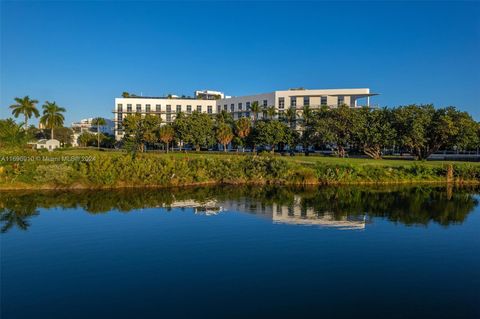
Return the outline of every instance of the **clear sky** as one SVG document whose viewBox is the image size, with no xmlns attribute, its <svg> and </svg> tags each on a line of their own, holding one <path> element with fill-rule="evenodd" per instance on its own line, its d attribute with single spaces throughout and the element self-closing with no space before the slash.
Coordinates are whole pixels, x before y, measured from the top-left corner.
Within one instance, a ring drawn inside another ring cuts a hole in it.
<svg viewBox="0 0 480 319">
<path fill-rule="evenodd" d="M 255 94 L 294 87 L 317 88 L 343 88 L 368 87 L 382 95 L 371 99 L 374 104 L 393 106 L 412 103 L 433 103 L 437 106 L 454 105 L 473 114 L 480 121 L 480 2 L 344 2 L 340 3 L 236 2 L 171 3 L 149 2 L 1 2 L 1 75 L 0 118 L 11 116 L 8 108 L 14 97 L 28 95 L 41 101 L 52 100 L 67 108 L 66 124 L 82 118 L 101 116 L 111 118 L 114 101 L 123 91 L 156 96 L 170 93 L 192 95 L 195 89 L 214 89 L 233 95 Z"/>
</svg>

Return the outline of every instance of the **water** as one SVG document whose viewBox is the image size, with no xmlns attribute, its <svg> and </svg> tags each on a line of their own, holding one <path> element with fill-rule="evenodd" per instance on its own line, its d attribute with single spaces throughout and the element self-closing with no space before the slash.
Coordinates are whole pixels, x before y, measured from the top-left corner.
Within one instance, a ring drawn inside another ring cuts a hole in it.
<svg viewBox="0 0 480 319">
<path fill-rule="evenodd" d="M 480 318 L 480 218 L 478 188 L 402 187 L 392 189 L 356 187 L 301 189 L 246 187 L 207 187 L 170 190 L 137 190 L 81 192 L 24 192 L 0 193 L 1 233 L 1 318 L 17 318 L 304 318 Z"/>
</svg>

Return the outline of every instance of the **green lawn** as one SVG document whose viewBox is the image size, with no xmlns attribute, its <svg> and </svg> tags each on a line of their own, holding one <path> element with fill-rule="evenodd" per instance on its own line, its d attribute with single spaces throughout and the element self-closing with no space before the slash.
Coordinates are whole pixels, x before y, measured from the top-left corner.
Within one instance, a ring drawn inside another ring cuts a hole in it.
<svg viewBox="0 0 480 319">
<path fill-rule="evenodd" d="M 365 158 L 340 158 L 328 156 L 313 155 L 305 156 L 302 154 L 296 154 L 296 156 L 281 156 L 279 153 L 274 155 L 291 162 L 307 165 L 312 165 L 317 163 L 334 164 L 338 163 L 345 164 L 349 164 L 362 166 L 366 165 L 381 166 L 406 166 L 420 163 L 427 166 L 433 167 L 445 165 L 447 163 L 468 163 L 476 166 L 480 166 L 480 162 L 443 161 L 424 161 L 402 160 L 392 160 L 388 159 L 376 160 Z M 192 158 L 201 157 L 209 157 L 222 158 L 240 156 L 251 156 L 251 153 L 235 153 L 209 152 L 211 153 L 190 151 L 186 153 L 182 152 L 169 152 L 168 154 L 163 152 L 147 153 L 143 155 L 154 157 Z M 93 156 L 96 154 L 110 154 L 113 156 L 124 153 L 120 151 L 103 151 L 79 149 L 61 150 L 62 155 L 88 155 Z"/>
</svg>

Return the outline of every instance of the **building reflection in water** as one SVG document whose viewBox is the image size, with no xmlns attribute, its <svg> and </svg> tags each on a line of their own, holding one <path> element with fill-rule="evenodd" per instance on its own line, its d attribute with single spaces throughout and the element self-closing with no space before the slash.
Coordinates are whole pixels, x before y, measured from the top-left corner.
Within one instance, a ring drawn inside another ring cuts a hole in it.
<svg viewBox="0 0 480 319">
<path fill-rule="evenodd" d="M 198 215 L 214 216 L 226 212 L 234 211 L 253 214 L 258 217 L 267 219 L 277 224 L 285 224 L 326 227 L 339 229 L 362 230 L 375 218 L 381 218 L 393 223 L 399 223 L 409 226 L 426 226 L 432 222 L 447 227 L 451 225 L 463 223 L 469 214 L 477 208 L 479 191 L 477 187 L 459 187 L 454 190 L 442 187 L 420 187 L 376 188 L 347 187 L 335 188 L 330 187 L 307 189 L 293 189 L 271 186 L 262 188 L 240 187 L 210 187 L 174 189 L 167 191 L 153 189 L 141 190 L 90 191 L 67 192 L 63 191 L 39 192 L 28 191 L 0 193 L 0 230 L 3 234 L 13 228 L 27 230 L 40 214 L 40 209 L 48 210 L 58 207 L 69 209 L 81 208 L 90 214 L 101 214 L 115 212 L 133 212 L 147 208 L 160 208 L 167 211 L 174 209 L 191 209 Z"/>
<path fill-rule="evenodd" d="M 189 208 L 193 209 L 196 215 L 214 216 L 220 213 L 230 211 L 236 211 L 252 213 L 258 216 L 271 219 L 273 223 L 309 226 L 317 226 L 334 228 L 346 230 L 361 230 L 365 229 L 366 223 L 366 215 L 362 214 L 351 216 L 340 216 L 331 212 L 316 212 L 312 207 L 302 207 L 301 202 L 302 196 L 294 195 L 294 202 L 289 205 L 283 205 L 275 203 L 267 205 L 259 201 L 257 202 L 246 198 L 233 200 L 222 201 L 212 200 L 205 202 L 200 202 L 193 200 L 184 200 L 176 201 L 168 205 L 168 208 Z"/>
</svg>

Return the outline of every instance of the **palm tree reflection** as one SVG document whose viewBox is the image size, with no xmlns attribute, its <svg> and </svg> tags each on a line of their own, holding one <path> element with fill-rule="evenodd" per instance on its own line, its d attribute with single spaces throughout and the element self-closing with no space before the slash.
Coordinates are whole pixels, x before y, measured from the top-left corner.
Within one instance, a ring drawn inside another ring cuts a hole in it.
<svg viewBox="0 0 480 319">
<path fill-rule="evenodd" d="M 14 197 L 9 197 L 4 203 L 0 203 L 0 221 L 2 224 L 0 231 L 1 233 L 5 233 L 9 230 L 15 226 L 22 230 L 27 230 L 30 225 L 29 219 L 34 216 L 38 215 L 37 207 L 37 203 L 32 200 L 27 200 L 23 201 L 18 198 Z"/>
</svg>

